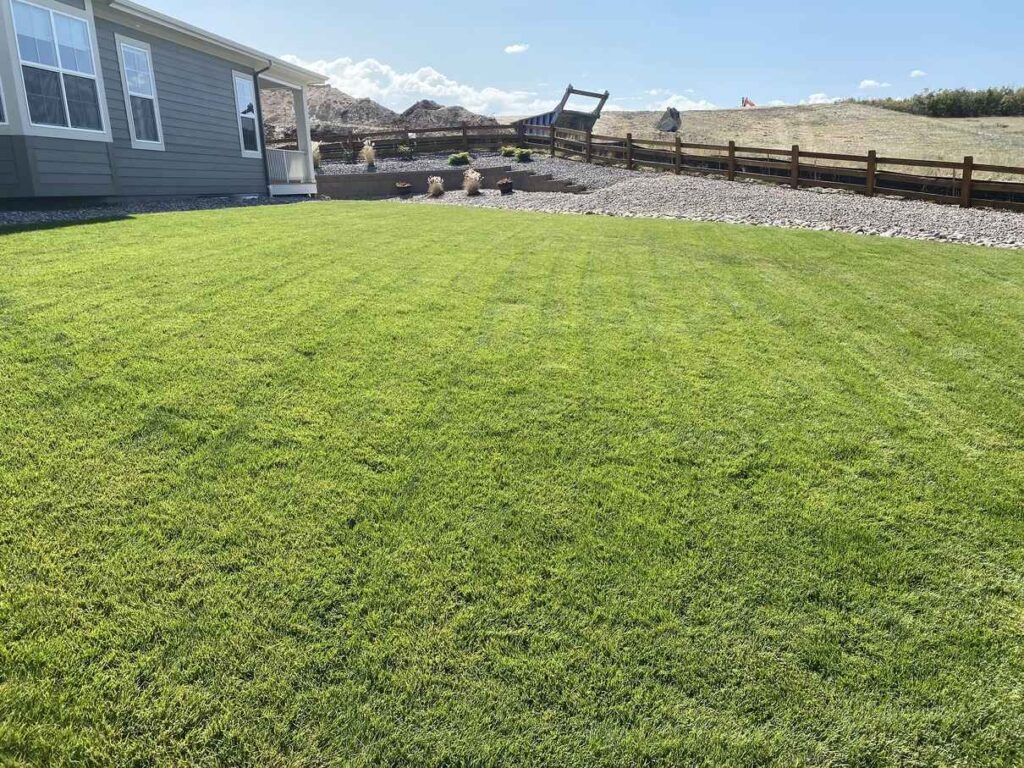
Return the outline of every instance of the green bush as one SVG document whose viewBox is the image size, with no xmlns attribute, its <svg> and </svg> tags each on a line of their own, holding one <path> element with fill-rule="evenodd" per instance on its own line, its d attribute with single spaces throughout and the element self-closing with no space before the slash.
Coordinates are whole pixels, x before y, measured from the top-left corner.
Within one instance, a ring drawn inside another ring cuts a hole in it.
<svg viewBox="0 0 1024 768">
<path fill-rule="evenodd" d="M 397 152 L 399 158 L 405 160 L 411 160 L 413 157 L 413 152 L 412 148 L 408 145 L 398 145 Z"/>
<path fill-rule="evenodd" d="M 965 117 L 1024 116 L 1024 88 L 994 87 L 980 90 L 961 89 L 947 89 L 936 91 L 925 91 L 906 99 L 895 99 L 891 98 L 864 102 L 874 106 L 923 116 L 957 118 Z"/>
<path fill-rule="evenodd" d="M 500 153 L 502 157 L 508 158 L 512 158 L 516 157 L 518 151 L 519 151 L 517 147 L 513 146 L 503 146 Z"/>
<path fill-rule="evenodd" d="M 451 166 L 460 166 L 469 165 L 471 161 L 471 155 L 467 152 L 463 152 L 450 155 L 448 159 L 448 164 Z"/>
<path fill-rule="evenodd" d="M 531 150 L 525 149 L 516 149 L 515 153 L 515 157 L 517 162 L 524 163 L 532 161 L 532 154 Z"/>
</svg>

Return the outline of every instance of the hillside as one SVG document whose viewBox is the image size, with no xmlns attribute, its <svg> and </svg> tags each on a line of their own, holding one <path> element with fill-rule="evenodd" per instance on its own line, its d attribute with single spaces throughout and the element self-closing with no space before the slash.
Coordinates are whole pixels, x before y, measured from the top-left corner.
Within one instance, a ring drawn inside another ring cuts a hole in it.
<svg viewBox="0 0 1024 768">
<path fill-rule="evenodd" d="M 922 117 L 855 103 L 843 104 L 683 112 L 680 135 L 685 142 L 722 144 L 734 140 L 743 145 L 782 148 L 797 144 L 808 150 L 861 153 L 874 149 L 885 155 L 929 159 L 962 160 L 965 155 L 974 155 L 977 162 L 1024 166 L 1024 118 L 1007 117 L 950 119 Z M 596 133 L 619 136 L 632 132 L 636 137 L 663 138 L 672 134 L 660 134 L 653 128 L 662 112 L 623 112 L 605 112 L 595 128 Z"/>
<path fill-rule="evenodd" d="M 496 125 L 497 121 L 492 118 L 476 114 L 460 106 L 452 106 L 446 107 L 430 100 L 421 100 L 402 113 L 398 122 L 402 126 L 414 128 L 443 127 L 465 125 L 469 126 Z"/>
<path fill-rule="evenodd" d="M 493 119 L 476 114 L 460 106 L 444 106 L 429 100 L 419 101 L 400 115 L 375 101 L 365 98 L 355 98 L 329 85 L 309 88 L 307 98 L 314 139 L 327 141 L 339 139 L 353 132 L 410 127 L 439 127 L 455 125 L 488 125 L 497 123 Z M 264 90 L 261 94 L 263 112 L 268 141 L 293 140 L 295 133 L 294 113 L 290 93 L 280 90 Z"/>
</svg>

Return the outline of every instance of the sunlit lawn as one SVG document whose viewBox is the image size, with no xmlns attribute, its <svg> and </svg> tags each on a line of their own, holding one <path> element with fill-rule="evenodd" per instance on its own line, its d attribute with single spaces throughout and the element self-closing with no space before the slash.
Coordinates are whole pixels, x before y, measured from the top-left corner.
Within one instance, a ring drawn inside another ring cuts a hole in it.
<svg viewBox="0 0 1024 768">
<path fill-rule="evenodd" d="M 317 204 L 181 214 L 0 235 L 0 765 L 561 765 L 1015 765 L 1024 762 L 1024 263 L 1021 253 L 764 229 L 381 204 Z"/>
</svg>

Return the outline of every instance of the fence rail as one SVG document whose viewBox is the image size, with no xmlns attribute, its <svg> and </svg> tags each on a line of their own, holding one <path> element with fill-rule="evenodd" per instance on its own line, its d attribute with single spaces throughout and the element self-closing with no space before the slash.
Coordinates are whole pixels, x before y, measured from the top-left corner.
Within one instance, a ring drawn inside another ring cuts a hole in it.
<svg viewBox="0 0 1024 768">
<path fill-rule="evenodd" d="M 503 125 L 472 127 L 457 126 L 367 133 L 352 137 L 349 141 L 321 146 L 322 155 L 326 159 L 355 160 L 365 138 L 373 141 L 379 157 L 397 156 L 403 146 L 416 153 L 493 150 L 509 143 L 546 152 L 551 156 L 573 157 L 584 162 L 623 165 L 629 169 L 650 168 L 679 174 L 685 172 L 724 176 L 728 180 L 750 179 L 789 185 L 795 188 L 816 187 L 850 190 L 869 196 L 890 195 L 969 207 L 979 205 L 1024 211 L 1024 167 L 979 164 L 970 155 L 961 162 L 890 157 L 871 151 L 864 155 L 808 151 L 795 145 L 787 149 L 741 146 L 732 141 L 722 145 L 684 142 L 678 137 L 671 141 L 611 136 L 549 126 Z"/>
</svg>

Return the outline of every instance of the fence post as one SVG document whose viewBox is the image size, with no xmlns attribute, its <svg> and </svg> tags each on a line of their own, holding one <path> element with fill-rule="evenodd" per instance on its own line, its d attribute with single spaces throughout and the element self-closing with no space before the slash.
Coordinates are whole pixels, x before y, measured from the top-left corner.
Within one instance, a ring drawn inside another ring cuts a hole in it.
<svg viewBox="0 0 1024 768">
<path fill-rule="evenodd" d="M 633 170 L 634 164 L 633 156 L 634 154 L 632 133 L 627 133 L 626 138 L 626 150 L 627 170 Z"/>
<path fill-rule="evenodd" d="M 675 174 L 679 175 L 681 171 L 682 159 L 681 139 L 677 132 L 675 138 L 675 159 L 674 165 Z"/>
<path fill-rule="evenodd" d="M 730 141 L 728 147 L 728 164 L 727 179 L 731 181 L 735 180 L 736 170 L 736 145 L 735 141 Z"/>
<path fill-rule="evenodd" d="M 525 123 L 521 122 L 516 125 L 517 146 L 523 147 L 525 141 Z"/>
<path fill-rule="evenodd" d="M 973 156 L 967 156 L 964 160 L 963 174 L 961 184 L 961 207 L 966 208 L 970 208 L 972 204 L 973 170 L 974 160 Z"/>
<path fill-rule="evenodd" d="M 800 172 L 800 150 L 799 145 L 792 145 L 791 168 L 791 186 L 795 189 L 799 188 Z"/>
<path fill-rule="evenodd" d="M 588 127 L 586 134 L 586 160 L 587 164 L 592 163 L 592 129 Z"/>
<path fill-rule="evenodd" d="M 553 123 L 550 127 L 550 156 L 553 157 L 555 156 L 555 147 L 556 131 L 556 127 Z"/>
<path fill-rule="evenodd" d="M 875 194 L 877 167 L 877 153 L 874 149 L 868 152 L 866 180 L 866 195 L 872 198 Z"/>
</svg>

